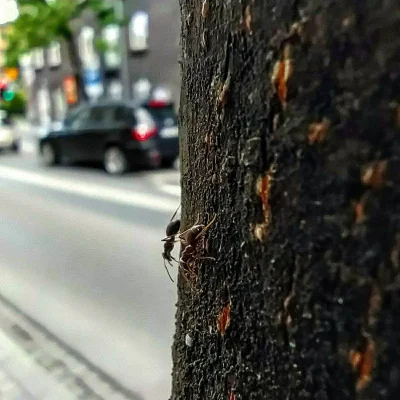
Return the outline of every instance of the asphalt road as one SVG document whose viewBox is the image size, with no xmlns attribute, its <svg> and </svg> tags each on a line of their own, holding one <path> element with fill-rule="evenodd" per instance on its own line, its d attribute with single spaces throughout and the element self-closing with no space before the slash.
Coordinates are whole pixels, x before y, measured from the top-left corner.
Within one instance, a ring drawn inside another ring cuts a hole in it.
<svg viewBox="0 0 400 400">
<path fill-rule="evenodd" d="M 108 177 L 100 168 L 69 166 L 50 168 L 41 167 L 33 154 L 27 153 L 16 155 L 1 153 L 0 159 L 0 293 L 91 361 L 129 388 L 142 395 L 146 400 L 167 399 L 170 393 L 171 347 L 173 338 L 176 295 L 176 285 L 168 280 L 160 254 L 162 250 L 161 241 L 166 225 L 179 202 L 178 173 L 171 171 L 138 171 L 122 177 Z M 176 268 L 171 272 L 176 276 Z"/>
</svg>

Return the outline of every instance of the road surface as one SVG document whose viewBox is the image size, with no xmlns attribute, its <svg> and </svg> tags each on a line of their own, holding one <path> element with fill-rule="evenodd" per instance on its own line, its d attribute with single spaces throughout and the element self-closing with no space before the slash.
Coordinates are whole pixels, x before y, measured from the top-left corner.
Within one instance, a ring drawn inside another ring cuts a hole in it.
<svg viewBox="0 0 400 400">
<path fill-rule="evenodd" d="M 171 355 L 176 297 L 176 285 L 170 282 L 164 269 L 161 257 L 161 241 L 166 225 L 179 202 L 178 173 L 171 171 L 138 171 L 122 177 L 108 177 L 100 168 L 69 166 L 50 168 L 41 167 L 33 154 L 27 153 L 16 155 L 0 153 L 0 293 L 13 303 L 95 364 L 127 387 L 143 396 L 145 400 L 167 399 L 170 393 Z M 176 269 L 171 272 L 176 276 Z"/>
</svg>

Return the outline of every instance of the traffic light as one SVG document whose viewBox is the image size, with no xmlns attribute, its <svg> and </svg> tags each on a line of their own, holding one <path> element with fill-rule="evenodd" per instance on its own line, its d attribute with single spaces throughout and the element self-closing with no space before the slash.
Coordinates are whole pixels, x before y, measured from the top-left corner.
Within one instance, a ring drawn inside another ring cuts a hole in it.
<svg viewBox="0 0 400 400">
<path fill-rule="evenodd" d="M 14 91 L 13 91 L 11 86 L 7 84 L 0 83 L 0 99 L 7 102 L 12 101 L 15 95 Z"/>
<path fill-rule="evenodd" d="M 7 102 L 12 101 L 15 95 L 14 91 L 7 89 L 6 89 L 3 94 L 2 96 L 3 100 Z"/>
</svg>

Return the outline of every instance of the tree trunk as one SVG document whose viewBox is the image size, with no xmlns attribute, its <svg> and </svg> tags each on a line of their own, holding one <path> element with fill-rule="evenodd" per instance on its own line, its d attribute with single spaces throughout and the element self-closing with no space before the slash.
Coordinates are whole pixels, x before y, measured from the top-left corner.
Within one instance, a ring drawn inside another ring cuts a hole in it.
<svg viewBox="0 0 400 400">
<path fill-rule="evenodd" d="M 396 399 L 400 389 L 400 59 L 400 9 L 397 0 L 302 0 L 282 0 L 206 1 L 180 0 L 182 19 L 182 82 L 181 105 L 182 230 L 190 227 L 198 220 L 205 225 L 216 213 L 216 221 L 204 235 L 204 241 L 188 239 L 197 249 L 182 268 L 178 286 L 179 296 L 174 349 L 173 400 L 206 399 Z"/>
<path fill-rule="evenodd" d="M 71 36 L 65 38 L 67 45 L 69 57 L 74 75 L 76 81 L 78 96 L 78 102 L 88 100 L 88 97 L 84 87 L 82 76 L 82 65 L 78 51 L 77 47 L 74 40 L 72 33 Z"/>
</svg>

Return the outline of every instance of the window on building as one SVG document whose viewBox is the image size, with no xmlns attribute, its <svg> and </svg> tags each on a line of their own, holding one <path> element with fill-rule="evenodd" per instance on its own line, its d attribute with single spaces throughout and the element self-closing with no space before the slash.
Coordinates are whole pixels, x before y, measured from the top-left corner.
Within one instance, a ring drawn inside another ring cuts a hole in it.
<svg viewBox="0 0 400 400">
<path fill-rule="evenodd" d="M 86 26 L 82 28 L 78 37 L 78 49 L 81 60 L 84 66 L 92 66 L 98 59 L 94 46 L 95 30 L 91 26 Z"/>
<path fill-rule="evenodd" d="M 131 19 L 129 27 L 129 37 L 130 47 L 132 51 L 145 51 L 148 49 L 149 27 L 149 17 L 147 12 L 142 11 L 138 11 L 134 13 Z"/>
<path fill-rule="evenodd" d="M 34 67 L 37 69 L 42 69 L 44 66 L 44 52 L 42 48 L 36 48 L 33 52 L 32 56 L 33 60 Z"/>
<path fill-rule="evenodd" d="M 102 33 L 103 39 L 106 43 L 107 49 L 104 54 L 104 60 L 106 68 L 115 68 L 119 66 L 121 62 L 121 57 L 119 49 L 120 31 L 120 27 L 117 25 L 109 25 L 104 28 Z"/>
<path fill-rule="evenodd" d="M 49 47 L 47 50 L 48 60 L 48 65 L 51 67 L 57 67 L 61 65 L 61 47 L 59 42 L 53 42 Z"/>
<path fill-rule="evenodd" d="M 109 97 L 110 97 L 113 99 L 119 100 L 122 99 L 122 92 L 123 90 L 121 81 L 117 79 L 114 79 L 109 82 L 107 93 L 108 92 Z"/>
</svg>

